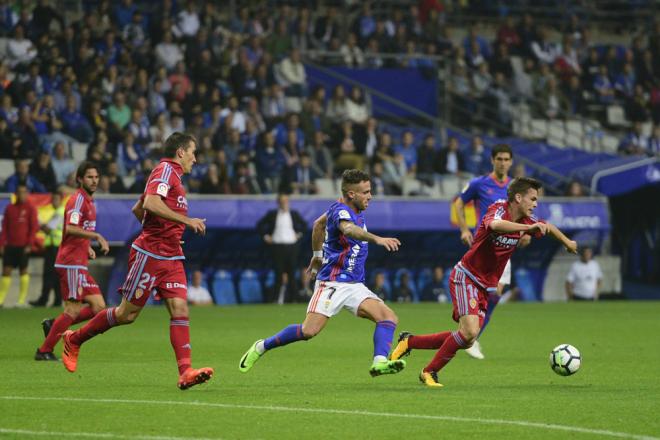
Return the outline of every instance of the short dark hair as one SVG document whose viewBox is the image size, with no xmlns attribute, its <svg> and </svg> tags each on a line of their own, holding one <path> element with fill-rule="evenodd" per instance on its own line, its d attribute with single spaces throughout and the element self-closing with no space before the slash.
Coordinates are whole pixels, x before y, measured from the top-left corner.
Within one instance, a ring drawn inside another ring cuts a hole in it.
<svg viewBox="0 0 660 440">
<path fill-rule="evenodd" d="M 195 137 L 191 135 L 179 132 L 174 132 L 165 140 L 164 147 L 164 155 L 168 158 L 172 158 L 176 156 L 176 153 L 180 147 L 181 148 L 187 149 L 190 142 L 197 144 Z"/>
<path fill-rule="evenodd" d="M 535 179 L 528 177 L 520 177 L 514 179 L 511 181 L 507 190 L 507 197 L 509 202 L 514 202 L 516 194 L 526 194 L 529 189 L 534 189 L 538 191 L 542 187 L 542 183 Z"/>
<path fill-rule="evenodd" d="M 84 178 L 84 177 L 86 173 L 89 169 L 95 169 L 99 172 L 99 167 L 96 163 L 89 161 L 85 161 L 81 162 L 77 169 L 76 174 L 76 180 Z"/>
<path fill-rule="evenodd" d="M 491 153 L 491 158 L 493 159 L 500 153 L 509 153 L 510 157 L 513 158 L 513 153 L 511 147 L 507 144 L 497 144 L 492 148 Z"/>
<path fill-rule="evenodd" d="M 357 169 L 347 169 L 342 174 L 342 179 L 341 186 L 342 194 L 346 194 L 348 190 L 346 185 L 358 184 L 365 181 L 370 181 L 370 176 L 367 172 Z"/>
</svg>

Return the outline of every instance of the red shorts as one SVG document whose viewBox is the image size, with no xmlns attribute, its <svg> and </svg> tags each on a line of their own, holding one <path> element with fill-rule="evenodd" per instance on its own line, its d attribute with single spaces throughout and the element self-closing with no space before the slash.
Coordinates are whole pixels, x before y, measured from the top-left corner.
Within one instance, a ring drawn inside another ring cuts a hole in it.
<svg viewBox="0 0 660 440">
<path fill-rule="evenodd" d="M 132 304 L 143 307 L 146 303 L 151 293 L 155 292 L 164 298 L 180 298 L 187 301 L 187 281 L 182 259 L 176 260 L 167 260 L 159 259 L 131 248 L 128 265 L 128 274 L 125 282 L 119 290 L 123 297 Z"/>
<path fill-rule="evenodd" d="M 87 270 L 80 266 L 72 266 L 68 267 L 56 267 L 55 269 L 59 279 L 61 290 L 61 296 L 64 301 L 83 301 L 86 296 L 91 295 L 100 295 L 102 294 L 98 285 L 94 279 Z"/>
<path fill-rule="evenodd" d="M 477 315 L 479 318 L 479 326 L 482 327 L 488 305 L 488 296 L 486 290 L 473 281 L 461 268 L 454 267 L 450 275 L 449 282 L 449 288 L 453 306 L 453 319 L 458 323 L 460 316 L 471 315 Z"/>
</svg>

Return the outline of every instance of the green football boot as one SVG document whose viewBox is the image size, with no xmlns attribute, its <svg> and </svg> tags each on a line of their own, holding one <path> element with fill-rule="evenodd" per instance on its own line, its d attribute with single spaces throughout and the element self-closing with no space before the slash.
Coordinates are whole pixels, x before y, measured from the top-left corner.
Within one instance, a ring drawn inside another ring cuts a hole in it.
<svg viewBox="0 0 660 440">
<path fill-rule="evenodd" d="M 258 353 L 256 347 L 258 343 L 264 341 L 261 339 L 255 342 L 247 351 L 242 357 L 239 364 L 239 371 L 244 373 L 248 372 L 262 355 Z"/>
<path fill-rule="evenodd" d="M 376 377 L 381 375 L 390 374 L 394 374 L 398 373 L 404 369 L 406 365 L 406 361 L 398 359 L 400 360 L 387 360 L 379 362 L 374 362 L 370 368 L 369 372 L 372 377 Z"/>
</svg>

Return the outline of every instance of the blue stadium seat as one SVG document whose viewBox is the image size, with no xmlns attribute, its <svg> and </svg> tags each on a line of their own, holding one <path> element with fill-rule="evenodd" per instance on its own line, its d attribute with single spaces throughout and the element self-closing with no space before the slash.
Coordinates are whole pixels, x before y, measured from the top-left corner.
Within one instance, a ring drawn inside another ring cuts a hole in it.
<svg viewBox="0 0 660 440">
<path fill-rule="evenodd" d="M 213 276 L 212 283 L 212 293 L 214 301 L 217 305 L 232 305 L 237 304 L 236 291 L 231 273 L 225 270 L 217 270 Z"/>
<path fill-rule="evenodd" d="M 242 272 L 239 277 L 238 286 L 239 295 L 241 303 L 246 303 L 250 304 L 263 302 L 263 295 L 261 283 L 259 281 L 258 274 L 253 270 L 247 269 Z"/>
</svg>

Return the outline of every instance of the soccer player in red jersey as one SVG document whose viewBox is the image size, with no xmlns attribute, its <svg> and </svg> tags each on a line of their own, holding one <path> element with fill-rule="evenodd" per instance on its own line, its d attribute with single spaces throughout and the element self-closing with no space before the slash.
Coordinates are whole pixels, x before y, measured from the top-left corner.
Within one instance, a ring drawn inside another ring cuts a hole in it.
<svg viewBox="0 0 660 440">
<path fill-rule="evenodd" d="M 98 285 L 87 269 L 88 259 L 94 259 L 96 255 L 90 244 L 91 239 L 97 241 L 103 254 L 107 254 L 109 250 L 108 244 L 102 235 L 96 232 L 96 209 L 93 199 L 99 180 L 98 168 L 94 163 L 86 161 L 80 164 L 75 175 L 79 188 L 66 203 L 62 243 L 57 254 L 54 266 L 60 280 L 61 292 L 65 310 L 54 320 L 46 320 L 42 323 L 46 336 L 44 343 L 36 350 L 35 360 L 55 361 L 59 359 L 53 354 L 53 349 L 62 335 L 71 325 L 88 320 L 105 307 L 104 299 Z"/>
<path fill-rule="evenodd" d="M 490 206 L 479 227 L 472 246 L 454 268 L 449 279 L 450 289 L 453 305 L 453 319 L 459 323 L 458 330 L 425 335 L 412 335 L 406 332 L 401 333 L 398 344 L 392 353 L 391 359 L 396 360 L 409 354 L 412 349 L 439 349 L 433 359 L 422 371 L 419 378 L 424 385 L 432 387 L 443 387 L 438 381 L 437 374 L 455 355 L 458 350 L 470 347 L 479 334 L 488 304 L 488 292 L 494 291 L 507 263 L 522 237 L 526 234 L 539 238 L 548 233 L 563 244 L 570 253 L 577 253 L 577 243 L 564 235 L 556 226 L 536 219 L 532 213 L 537 206 L 538 192 L 542 183 L 530 178 L 523 177 L 512 180 L 507 191 L 507 201 L 499 201 Z"/>
<path fill-rule="evenodd" d="M 206 230 L 205 219 L 187 217 L 188 205 L 181 175 L 190 173 L 195 162 L 196 141 L 195 137 L 175 131 L 165 142 L 164 147 L 165 158 L 154 168 L 147 181 L 143 195 L 133 208 L 134 215 L 142 222 L 143 228 L 139 237 L 133 242 L 129 260 L 127 277 L 120 291 L 123 297 L 120 305 L 114 308 L 108 308 L 95 315 L 87 324 L 75 332 L 69 331 L 64 333 L 64 348 L 62 359 L 66 369 L 73 373 L 76 369 L 80 346 L 89 339 L 113 327 L 134 322 L 153 291 L 164 298 L 170 317 L 170 340 L 175 353 L 179 372 L 178 387 L 183 390 L 208 381 L 215 372 L 210 368 L 192 369 L 191 364 L 191 352 L 187 298 L 187 282 L 183 264 L 184 257 L 180 241 L 186 227 L 203 236 Z"/>
</svg>

